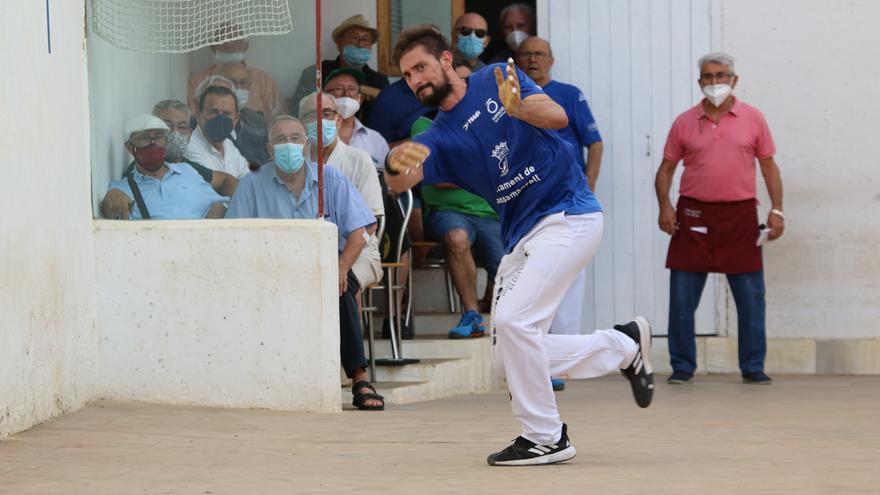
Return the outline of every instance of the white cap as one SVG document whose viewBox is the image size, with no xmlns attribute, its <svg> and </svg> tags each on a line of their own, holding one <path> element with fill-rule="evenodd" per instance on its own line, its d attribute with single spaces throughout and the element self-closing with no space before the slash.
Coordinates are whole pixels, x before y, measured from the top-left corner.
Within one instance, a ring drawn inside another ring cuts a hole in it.
<svg viewBox="0 0 880 495">
<path fill-rule="evenodd" d="M 149 130 L 161 130 L 168 131 L 170 130 L 163 120 L 155 116 L 148 114 L 142 114 L 133 118 L 126 123 L 125 130 L 125 135 L 126 139 L 129 139 L 133 133 Z"/>
</svg>

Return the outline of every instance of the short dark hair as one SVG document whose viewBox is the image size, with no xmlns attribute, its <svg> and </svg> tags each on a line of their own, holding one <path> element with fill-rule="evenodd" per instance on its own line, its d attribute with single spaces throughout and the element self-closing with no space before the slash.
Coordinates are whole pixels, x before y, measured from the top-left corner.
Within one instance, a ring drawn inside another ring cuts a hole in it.
<svg viewBox="0 0 880 495">
<path fill-rule="evenodd" d="M 399 62 L 403 55 L 416 46 L 421 46 L 439 60 L 441 54 L 445 51 L 452 51 L 449 42 L 436 26 L 429 24 L 423 24 L 406 29 L 400 33 L 392 55 L 392 63 L 399 66 Z"/>
<path fill-rule="evenodd" d="M 236 111 L 238 111 L 238 101 L 236 96 L 234 92 L 228 88 L 221 86 L 210 86 L 205 89 L 199 99 L 199 108 L 198 106 L 200 112 L 204 110 L 204 103 L 208 95 L 211 94 L 219 96 L 230 96 L 234 99 L 235 107 Z"/>
</svg>

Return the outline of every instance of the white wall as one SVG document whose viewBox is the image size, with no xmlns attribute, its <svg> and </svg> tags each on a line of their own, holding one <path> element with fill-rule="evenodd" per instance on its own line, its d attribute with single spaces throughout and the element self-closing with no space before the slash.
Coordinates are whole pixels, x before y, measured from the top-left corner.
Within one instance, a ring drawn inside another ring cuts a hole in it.
<svg viewBox="0 0 880 495">
<path fill-rule="evenodd" d="M 98 221 L 95 233 L 98 303 L 99 353 L 102 396 L 113 399 L 329 412 L 339 411 L 339 344 L 336 265 L 336 226 L 324 221 L 258 220 L 231 220 L 223 221 L 166 221 L 144 222 Z"/>
<path fill-rule="evenodd" d="M 877 97 L 880 77 L 874 62 L 880 59 L 876 20 L 880 15 L 880 3 L 868 0 L 841 2 L 830 0 L 779 0 L 772 2 L 753 0 L 715 0 L 716 22 L 720 29 L 713 44 L 737 57 L 736 69 L 742 78 L 735 93 L 764 112 L 774 136 L 785 189 L 786 235 L 765 249 L 769 336 L 779 337 L 851 338 L 880 336 L 880 258 L 875 254 L 880 241 L 880 174 L 875 147 L 880 101 Z M 762 191 L 763 212 L 770 205 Z"/>
<path fill-rule="evenodd" d="M 45 2 L 0 2 L 0 48 L 4 62 L 15 69 L 15 76 L 0 79 L 4 118 L 0 122 L 0 159 L 5 177 L 1 182 L 0 237 L 0 438 L 78 407 L 94 397 L 96 334 L 94 315 L 94 258 L 90 224 L 89 183 L 89 136 L 85 55 L 82 39 L 83 3 L 52 1 L 51 30 L 52 53 L 48 54 Z"/>
</svg>

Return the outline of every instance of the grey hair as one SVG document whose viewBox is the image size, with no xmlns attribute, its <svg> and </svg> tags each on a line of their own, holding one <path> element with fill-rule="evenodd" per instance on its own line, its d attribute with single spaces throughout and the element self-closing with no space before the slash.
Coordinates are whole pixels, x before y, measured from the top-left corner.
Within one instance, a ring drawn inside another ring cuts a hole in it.
<svg viewBox="0 0 880 495">
<path fill-rule="evenodd" d="M 297 123 L 305 129 L 303 122 L 298 118 L 288 114 L 280 114 L 271 119 L 267 127 L 267 133 L 271 136 L 271 130 L 279 123 L 288 121 Z"/>
<path fill-rule="evenodd" d="M 216 81 L 220 81 L 229 85 L 230 88 L 233 92 L 236 88 L 236 84 L 231 80 L 223 76 L 219 75 L 211 75 L 202 80 L 198 85 L 195 92 L 195 98 L 200 99 L 208 87 L 212 86 Z"/>
<path fill-rule="evenodd" d="M 526 13 L 530 17 L 532 25 L 534 25 L 536 18 L 535 13 L 533 9 L 530 5 L 523 3 L 513 3 L 503 8 L 500 13 L 499 18 L 500 23 L 503 27 L 505 17 L 508 13 L 516 11 L 521 11 Z"/>
<path fill-rule="evenodd" d="M 187 121 L 189 121 L 191 117 L 190 111 L 187 105 L 178 100 L 168 99 L 159 102 L 153 107 L 152 113 L 154 116 L 158 116 L 158 113 L 164 110 L 168 109 L 172 109 L 180 111 L 186 114 Z"/>
<path fill-rule="evenodd" d="M 315 91 L 304 97 L 300 99 L 298 106 L 299 114 L 301 116 L 304 114 L 304 110 L 309 103 L 309 101 L 314 101 L 318 93 L 319 92 Z M 327 96 L 333 104 L 333 108 L 336 109 L 336 99 L 332 94 L 322 91 L 321 94 Z"/>
<path fill-rule="evenodd" d="M 708 63 L 716 63 L 727 66 L 731 73 L 735 73 L 735 60 L 733 56 L 723 52 L 714 52 L 705 55 L 699 59 L 697 66 L 698 70 L 701 71 L 704 65 Z"/>
</svg>

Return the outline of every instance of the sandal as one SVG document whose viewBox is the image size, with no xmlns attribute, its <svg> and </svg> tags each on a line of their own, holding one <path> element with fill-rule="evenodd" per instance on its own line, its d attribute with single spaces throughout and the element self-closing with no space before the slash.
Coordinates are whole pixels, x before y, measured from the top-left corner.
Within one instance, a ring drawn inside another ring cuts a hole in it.
<svg viewBox="0 0 880 495">
<path fill-rule="evenodd" d="M 373 386 L 368 381 L 364 380 L 356 383 L 352 386 L 353 404 L 355 406 L 360 410 L 373 410 L 380 411 L 384 410 L 384 397 L 378 394 Z M 368 405 L 365 403 L 369 400 L 383 401 L 381 405 Z M 370 393 L 365 393 L 359 391 L 365 388 L 373 391 Z"/>
</svg>

